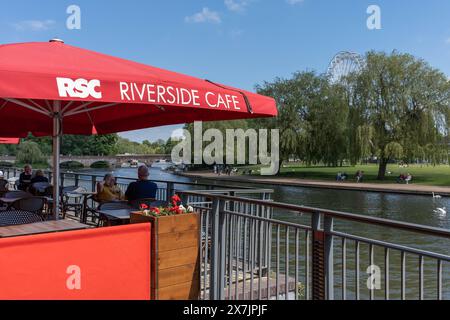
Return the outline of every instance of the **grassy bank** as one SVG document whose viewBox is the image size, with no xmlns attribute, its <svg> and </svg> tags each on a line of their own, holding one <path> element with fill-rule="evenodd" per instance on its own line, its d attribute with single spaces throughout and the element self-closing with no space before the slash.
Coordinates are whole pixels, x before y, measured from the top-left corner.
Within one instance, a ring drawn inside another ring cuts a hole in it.
<svg viewBox="0 0 450 320">
<path fill-rule="evenodd" d="M 378 165 L 364 165 L 341 167 L 322 167 L 318 166 L 308 167 L 292 164 L 283 167 L 279 176 L 285 177 L 316 180 L 335 181 L 338 172 L 349 174 L 349 181 L 355 181 L 355 174 L 358 169 L 364 171 L 364 182 L 375 183 L 395 183 L 398 176 L 403 173 L 410 173 L 413 177 L 412 183 L 419 184 L 437 186 L 450 186 L 450 166 L 446 165 L 434 166 L 429 166 L 411 165 L 406 168 L 401 168 L 395 164 L 389 165 L 387 170 L 390 174 L 387 173 L 385 181 L 380 181 L 376 179 L 378 172 Z"/>
</svg>

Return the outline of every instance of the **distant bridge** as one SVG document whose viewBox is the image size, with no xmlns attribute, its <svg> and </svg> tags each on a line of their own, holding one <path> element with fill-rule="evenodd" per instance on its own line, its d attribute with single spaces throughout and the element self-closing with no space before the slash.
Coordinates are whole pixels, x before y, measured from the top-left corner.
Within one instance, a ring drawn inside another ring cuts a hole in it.
<svg viewBox="0 0 450 320">
<path fill-rule="evenodd" d="M 170 161 L 171 156 L 166 154 L 155 154 L 151 155 L 127 155 L 105 156 L 61 156 L 60 163 L 72 161 L 78 162 L 82 164 L 86 167 L 90 167 L 94 163 L 100 161 L 104 161 L 108 162 L 110 166 L 115 167 L 120 167 L 123 163 L 127 163 L 131 160 L 135 160 L 142 163 L 149 165 L 158 160 L 163 160 Z M 9 162 L 14 163 L 16 159 L 14 156 L 0 156 L 0 162 Z M 51 157 L 48 158 L 49 163 L 51 163 Z"/>
</svg>

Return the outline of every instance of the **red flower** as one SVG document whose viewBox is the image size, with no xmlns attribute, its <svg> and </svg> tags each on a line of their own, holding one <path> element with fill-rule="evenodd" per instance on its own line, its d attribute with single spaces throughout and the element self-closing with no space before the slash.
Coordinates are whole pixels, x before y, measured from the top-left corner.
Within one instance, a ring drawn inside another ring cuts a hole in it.
<svg viewBox="0 0 450 320">
<path fill-rule="evenodd" d="M 159 208 L 155 207 L 153 207 L 149 209 L 156 214 L 158 214 L 159 216 L 160 212 Z"/>
<path fill-rule="evenodd" d="M 174 206 L 169 209 L 170 211 L 170 212 L 176 213 L 174 214 L 181 214 L 182 212 L 182 210 L 178 207 L 180 206 Z"/>
<path fill-rule="evenodd" d="M 149 208 L 150 207 L 146 204 L 140 204 L 140 208 L 141 210 L 145 210 Z"/>
<path fill-rule="evenodd" d="M 173 195 L 171 199 L 172 201 L 172 205 L 174 206 L 178 206 L 179 202 L 181 202 L 181 200 L 179 196 L 178 195 L 174 195 L 174 197 Z"/>
</svg>

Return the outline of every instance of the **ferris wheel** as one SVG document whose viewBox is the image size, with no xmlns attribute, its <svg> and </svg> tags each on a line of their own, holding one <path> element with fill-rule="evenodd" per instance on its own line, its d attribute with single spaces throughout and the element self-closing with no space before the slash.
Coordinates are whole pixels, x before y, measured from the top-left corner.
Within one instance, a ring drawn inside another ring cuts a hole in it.
<svg viewBox="0 0 450 320">
<path fill-rule="evenodd" d="M 346 51 L 342 51 L 335 55 L 331 61 L 328 67 L 327 73 L 330 83 L 336 83 L 341 82 L 343 78 L 355 72 L 359 72 L 364 66 L 364 60 L 360 54 Z"/>
</svg>

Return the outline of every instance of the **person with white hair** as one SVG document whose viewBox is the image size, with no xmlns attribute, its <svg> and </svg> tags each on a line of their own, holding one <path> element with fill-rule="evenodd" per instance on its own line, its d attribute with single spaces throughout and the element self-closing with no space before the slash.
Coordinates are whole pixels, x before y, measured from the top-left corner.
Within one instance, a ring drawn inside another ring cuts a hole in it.
<svg viewBox="0 0 450 320">
<path fill-rule="evenodd" d="M 149 170 L 147 166 L 143 165 L 138 168 L 138 181 L 130 183 L 126 191 L 125 195 L 127 200 L 131 202 L 131 201 L 143 199 L 156 199 L 157 184 L 149 180 Z"/>
<path fill-rule="evenodd" d="M 0 180 L 3 179 L 4 179 L 4 175 L 3 171 L 0 170 Z"/>
</svg>

